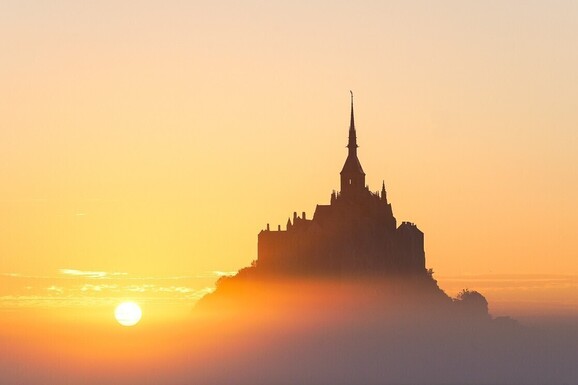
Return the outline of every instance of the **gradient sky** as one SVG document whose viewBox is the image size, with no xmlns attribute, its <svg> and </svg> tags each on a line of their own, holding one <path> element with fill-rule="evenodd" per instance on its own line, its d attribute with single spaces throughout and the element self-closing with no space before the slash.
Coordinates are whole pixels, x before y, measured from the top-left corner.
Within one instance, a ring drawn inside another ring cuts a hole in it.
<svg viewBox="0 0 578 385">
<path fill-rule="evenodd" d="M 359 155 L 371 189 L 378 190 L 384 179 L 397 221 L 412 220 L 425 234 L 427 266 L 442 276 L 477 274 L 578 274 L 578 203 L 578 3 L 571 1 L 402 2 L 366 1 L 162 1 L 3 1 L 0 9 L 0 273 L 33 276 L 59 276 L 61 269 L 124 273 L 142 277 L 205 276 L 215 271 L 234 271 L 256 259 L 257 233 L 267 225 L 284 224 L 294 210 L 312 215 L 316 204 L 327 204 L 332 190 L 339 188 L 339 173 L 346 156 L 350 88 L 355 92 Z"/>
</svg>

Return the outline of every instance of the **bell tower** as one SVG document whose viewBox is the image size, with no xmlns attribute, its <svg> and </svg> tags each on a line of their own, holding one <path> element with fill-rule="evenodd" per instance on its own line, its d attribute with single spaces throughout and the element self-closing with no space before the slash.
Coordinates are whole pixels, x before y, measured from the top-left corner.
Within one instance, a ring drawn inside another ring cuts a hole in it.
<svg viewBox="0 0 578 385">
<path fill-rule="evenodd" d="M 357 155 L 357 149 L 358 147 L 356 139 L 356 133 L 354 120 L 353 97 L 352 91 L 350 91 L 351 95 L 351 112 L 349 132 L 349 138 L 347 147 L 348 149 L 348 155 L 344 165 L 340 174 L 341 178 L 341 194 L 344 196 L 349 196 L 356 195 L 364 190 L 365 190 L 365 175 Z"/>
</svg>

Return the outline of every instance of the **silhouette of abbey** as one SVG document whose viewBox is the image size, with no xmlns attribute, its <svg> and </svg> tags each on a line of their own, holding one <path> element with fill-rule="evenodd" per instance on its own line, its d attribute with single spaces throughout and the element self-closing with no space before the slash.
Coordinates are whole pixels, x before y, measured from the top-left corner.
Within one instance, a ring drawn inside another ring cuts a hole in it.
<svg viewBox="0 0 578 385">
<path fill-rule="evenodd" d="M 365 175 L 357 154 L 358 149 L 353 106 L 353 94 L 351 94 L 351 113 L 349 131 L 348 154 L 340 174 L 341 192 L 332 192 L 329 205 L 317 205 L 312 219 L 307 219 L 305 212 L 299 217 L 296 212 L 288 221 L 285 229 L 271 230 L 269 226 L 258 234 L 258 258 L 253 267 L 263 273 L 299 275 L 321 275 L 340 276 L 373 275 L 426 274 L 424 244 L 424 236 L 414 223 L 404 222 L 398 227 L 389 202 L 384 182 L 380 192 L 372 192 L 365 183 Z"/>
<path fill-rule="evenodd" d="M 263 297 L 256 305 L 266 307 L 273 303 L 279 303 L 281 297 L 268 293 L 275 282 L 284 282 L 287 277 L 293 283 L 328 279 L 346 284 L 339 288 L 333 288 L 332 294 L 343 297 L 347 292 L 347 283 L 362 284 L 355 289 L 361 289 L 365 299 L 372 299 L 377 308 L 383 306 L 385 297 L 408 303 L 419 303 L 456 314 L 476 315 L 484 319 L 489 318 L 487 301 L 481 294 L 466 290 L 457 298 L 453 300 L 438 286 L 431 269 L 425 268 L 424 235 L 414 223 L 404 222 L 398 227 L 383 183 L 380 191 L 372 192 L 365 183 L 365 175 L 357 154 L 357 143 L 352 94 L 348 146 L 348 154 L 340 174 L 341 192 L 332 192 L 329 205 L 317 205 L 313 217 L 309 220 L 304 212 L 299 217 L 295 211 L 284 229 L 272 230 L 269 225 L 258 234 L 258 258 L 248 267 L 239 270 L 236 275 L 221 277 L 217 282 L 215 291 L 204 296 L 198 303 L 201 307 L 216 305 L 220 309 L 229 307 L 233 304 L 246 305 L 253 299 Z M 311 296 L 307 286 L 292 285 L 288 292 L 295 298 L 304 299 Z"/>
</svg>

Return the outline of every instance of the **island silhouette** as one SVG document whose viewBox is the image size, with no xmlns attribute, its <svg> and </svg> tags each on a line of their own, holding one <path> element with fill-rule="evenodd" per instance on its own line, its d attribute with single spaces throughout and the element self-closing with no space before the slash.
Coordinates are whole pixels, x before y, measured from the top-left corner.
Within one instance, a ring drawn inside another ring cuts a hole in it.
<svg viewBox="0 0 578 385">
<path fill-rule="evenodd" d="M 294 212 L 284 227 L 267 225 L 258 235 L 257 259 L 233 275 L 220 277 L 214 291 L 198 300 L 194 309 L 195 327 L 220 342 L 219 359 L 210 369 L 203 365 L 202 373 L 214 383 L 229 383 L 231 379 L 243 384 L 456 384 L 568 384 L 577 378 L 575 360 L 578 336 L 573 328 L 556 334 L 529 326 L 507 316 L 492 316 L 486 298 L 479 292 L 465 288 L 452 298 L 439 287 L 433 272 L 426 264 L 423 232 L 413 223 L 405 221 L 398 226 L 383 182 L 380 191 L 373 191 L 366 185 L 364 172 L 359 157 L 352 94 L 347 157 L 340 173 L 340 191 L 331 192 L 329 204 L 318 204 L 312 217 Z"/>
<path fill-rule="evenodd" d="M 257 313 L 265 306 L 283 309 L 302 309 L 313 298 L 318 302 L 333 302 L 332 298 L 339 298 L 343 306 L 334 316 L 349 317 L 353 311 L 364 315 L 369 308 L 373 312 L 383 310 L 382 305 L 395 303 L 396 313 L 401 314 L 405 310 L 448 315 L 449 313 L 485 321 L 491 319 L 488 310 L 488 303 L 482 294 L 465 289 L 455 298 L 451 298 L 440 288 L 433 276 L 433 269 L 426 268 L 424 245 L 424 234 L 413 222 L 405 221 L 398 225 L 383 181 L 380 191 L 372 191 L 364 180 L 366 176 L 358 156 L 357 133 L 355 123 L 353 96 L 351 91 L 351 106 L 347 148 L 348 154 L 340 173 L 340 190 L 331 192 L 330 204 L 318 204 L 312 217 L 308 218 L 304 211 L 300 216 L 295 211 L 283 228 L 279 224 L 275 230 L 268 224 L 258 235 L 258 256 L 251 265 L 240 270 L 235 275 L 221 277 L 217 282 L 215 291 L 204 296 L 197 304 L 197 308 L 217 310 L 222 313 L 225 309 L 248 310 Z M 330 313 L 327 305 L 321 307 L 320 312 Z M 515 322 L 502 316 L 499 322 Z M 363 302 L 368 306 L 362 310 L 357 306 Z"/>
</svg>

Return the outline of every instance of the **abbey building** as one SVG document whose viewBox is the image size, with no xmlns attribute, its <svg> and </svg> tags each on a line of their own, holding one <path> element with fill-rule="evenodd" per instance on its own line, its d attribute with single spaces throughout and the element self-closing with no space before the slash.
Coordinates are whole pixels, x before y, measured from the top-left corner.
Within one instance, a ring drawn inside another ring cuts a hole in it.
<svg viewBox="0 0 578 385">
<path fill-rule="evenodd" d="M 365 175 L 357 154 L 358 150 L 352 96 L 348 146 L 348 154 L 340 174 L 341 187 L 340 192 L 332 192 L 329 205 L 318 205 L 312 218 L 308 219 L 304 213 L 299 217 L 296 212 L 288 221 L 285 229 L 272 230 L 268 226 L 258 234 L 258 257 L 253 269 L 265 274 L 275 274 L 307 276 L 335 276 L 421 274 L 426 274 L 424 244 L 424 235 L 413 223 L 405 222 L 398 226 L 386 194 L 385 183 L 379 192 L 372 192 L 365 183 Z"/>
</svg>

